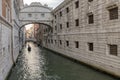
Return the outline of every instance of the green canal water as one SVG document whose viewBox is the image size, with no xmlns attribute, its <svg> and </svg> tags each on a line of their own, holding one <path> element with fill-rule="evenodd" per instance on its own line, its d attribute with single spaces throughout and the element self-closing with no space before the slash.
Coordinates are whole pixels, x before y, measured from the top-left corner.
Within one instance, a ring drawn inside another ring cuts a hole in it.
<svg viewBox="0 0 120 80">
<path fill-rule="evenodd" d="M 84 65 L 79 63 L 77 63 L 73 61 L 62 56 L 58 55 L 53 52 L 49 51 L 45 49 L 38 48 L 35 44 L 31 43 L 26 43 L 29 44 L 32 48 L 31 52 L 30 52 L 27 51 L 27 46 L 24 48 L 22 53 L 19 56 L 15 66 L 12 70 L 8 79 L 9 80 L 120 80 L 120 79 L 117 79 L 111 76 L 95 70 L 90 68 L 90 67 Z"/>
</svg>

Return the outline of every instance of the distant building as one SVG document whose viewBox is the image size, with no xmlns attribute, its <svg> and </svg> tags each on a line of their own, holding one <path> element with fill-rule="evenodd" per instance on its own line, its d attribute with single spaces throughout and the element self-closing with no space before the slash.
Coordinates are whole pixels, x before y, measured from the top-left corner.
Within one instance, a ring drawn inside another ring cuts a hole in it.
<svg viewBox="0 0 120 80">
<path fill-rule="evenodd" d="M 33 39 L 34 37 L 34 23 L 31 28 L 27 30 L 26 31 L 26 39 Z"/>
</svg>

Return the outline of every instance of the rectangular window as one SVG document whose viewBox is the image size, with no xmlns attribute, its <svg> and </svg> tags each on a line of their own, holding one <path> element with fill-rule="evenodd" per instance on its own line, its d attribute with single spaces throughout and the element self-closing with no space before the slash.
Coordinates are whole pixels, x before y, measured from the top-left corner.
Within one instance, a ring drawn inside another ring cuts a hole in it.
<svg viewBox="0 0 120 80">
<path fill-rule="evenodd" d="M 79 26 L 79 19 L 77 19 L 75 20 L 76 26 Z"/>
<path fill-rule="evenodd" d="M 118 54 L 118 49 L 117 51 L 118 47 L 117 45 L 109 45 L 109 54 L 117 56 Z"/>
<path fill-rule="evenodd" d="M 66 46 L 69 46 L 69 41 L 66 41 Z"/>
<path fill-rule="evenodd" d="M 60 45 L 62 45 L 62 41 L 60 39 L 59 43 L 60 41 Z"/>
<path fill-rule="evenodd" d="M 57 30 L 57 26 L 55 26 L 55 30 Z"/>
<path fill-rule="evenodd" d="M 51 42 L 53 45 L 53 40 L 51 38 Z"/>
<path fill-rule="evenodd" d="M 56 16 L 55 14 L 55 18 L 56 20 Z"/>
<path fill-rule="evenodd" d="M 92 2 L 94 0 L 88 0 L 88 2 Z"/>
<path fill-rule="evenodd" d="M 60 24 L 60 29 L 62 29 L 62 24 Z"/>
<path fill-rule="evenodd" d="M 75 8 L 79 8 L 79 1 L 76 1 L 75 4 Z"/>
<path fill-rule="evenodd" d="M 66 22 L 66 25 L 68 29 L 69 27 L 69 22 Z"/>
<path fill-rule="evenodd" d="M 50 43 L 50 40 L 48 38 L 48 43 Z"/>
<path fill-rule="evenodd" d="M 62 17 L 62 12 L 60 12 L 60 17 Z"/>
<path fill-rule="evenodd" d="M 79 48 L 79 42 L 77 41 L 75 41 L 75 47 L 78 48 Z"/>
<path fill-rule="evenodd" d="M 69 7 L 67 7 L 66 10 L 67 13 L 69 13 Z"/>
<path fill-rule="evenodd" d="M 55 39 L 55 44 L 57 44 L 57 41 Z"/>
<path fill-rule="evenodd" d="M 110 20 L 118 19 L 118 7 L 114 7 L 116 8 L 109 9 L 109 14 Z"/>
<path fill-rule="evenodd" d="M 94 16 L 95 15 L 92 14 L 88 15 L 88 22 L 89 24 L 93 24 L 94 22 Z"/>
<path fill-rule="evenodd" d="M 88 43 L 88 45 L 89 51 L 93 51 L 94 50 L 94 46 L 93 43 Z"/>
</svg>

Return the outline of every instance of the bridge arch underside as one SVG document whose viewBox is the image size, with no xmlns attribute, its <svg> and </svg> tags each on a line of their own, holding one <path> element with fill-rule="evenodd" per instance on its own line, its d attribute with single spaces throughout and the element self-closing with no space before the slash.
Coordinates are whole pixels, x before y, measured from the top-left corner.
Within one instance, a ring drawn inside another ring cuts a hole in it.
<svg viewBox="0 0 120 80">
<path fill-rule="evenodd" d="M 32 39 L 26 39 L 25 42 L 27 43 L 28 42 L 32 42 L 37 43 L 37 41 Z"/>
<path fill-rule="evenodd" d="M 47 22 L 43 21 L 22 21 L 21 24 L 20 29 L 24 27 L 29 24 L 37 24 L 44 25 L 44 26 L 49 28 L 52 29 L 52 26 L 50 25 L 50 21 Z"/>
</svg>

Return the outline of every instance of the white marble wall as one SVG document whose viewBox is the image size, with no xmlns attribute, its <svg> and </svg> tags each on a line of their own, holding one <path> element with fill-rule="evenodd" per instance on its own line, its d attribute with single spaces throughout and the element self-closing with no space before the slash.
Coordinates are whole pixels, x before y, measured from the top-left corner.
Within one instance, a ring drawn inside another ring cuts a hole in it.
<svg viewBox="0 0 120 80">
<path fill-rule="evenodd" d="M 66 1 L 55 9 L 53 12 L 57 17 L 57 19 L 54 19 L 53 33 L 51 38 L 50 36 L 49 39 L 53 39 L 54 44 L 48 44 L 48 48 L 55 51 L 67 56 L 68 56 L 83 62 L 102 70 L 103 70 L 114 75 L 120 76 L 120 36 L 120 26 L 119 28 L 120 22 L 120 18 L 115 20 L 109 20 L 109 13 L 107 9 L 108 6 L 116 4 L 119 8 L 119 16 L 120 14 L 120 1 L 118 0 L 93 0 L 93 2 L 89 3 L 88 4 L 88 0 L 79 0 L 79 8 L 76 9 L 75 6 L 75 1 L 78 1 L 76 0 L 71 0 L 67 1 Z M 118 45 L 118 56 L 114 56 L 109 54 L 109 49 L 108 44 L 113 44 Z M 94 16 L 94 24 L 88 24 L 88 19 L 87 15 L 89 12 L 93 12 Z M 88 48 L 88 42 L 92 42 L 94 45 L 94 51 L 89 51 Z M 79 19 L 79 26 L 75 26 L 75 19 Z M 75 48 L 75 41 L 79 41 L 79 48 Z M 70 27 L 68 28 L 66 28 L 66 22 L 69 21 L 70 23 Z M 59 29 L 60 25 L 58 24 L 62 24 L 63 26 L 63 28 L 60 32 Z M 70 43 L 69 47 L 66 46 L 66 41 L 67 39 Z M 63 15 L 60 19 L 59 15 L 60 11 L 62 11 Z M 67 15 L 66 10 L 66 9 L 68 6 L 70 11 Z M 59 40 L 62 40 L 62 45 L 59 45 Z M 57 40 L 57 44 L 55 44 L 54 40 Z M 55 27 L 57 24 L 57 30 L 56 32 Z"/>
<path fill-rule="evenodd" d="M 11 34 L 11 30 L 10 26 L 2 24 L 1 25 L 1 35 L 0 33 L 1 37 L 1 42 L 0 43 L 1 43 L 0 47 L 1 45 L 0 53 L 1 51 L 0 56 L 0 80 L 5 80 L 6 76 L 7 76 L 9 71 L 10 71 L 11 68 L 13 63 L 12 62 L 12 58 L 11 53 L 12 47 L 11 49 L 12 44 L 11 39 L 12 39 Z"/>
</svg>

